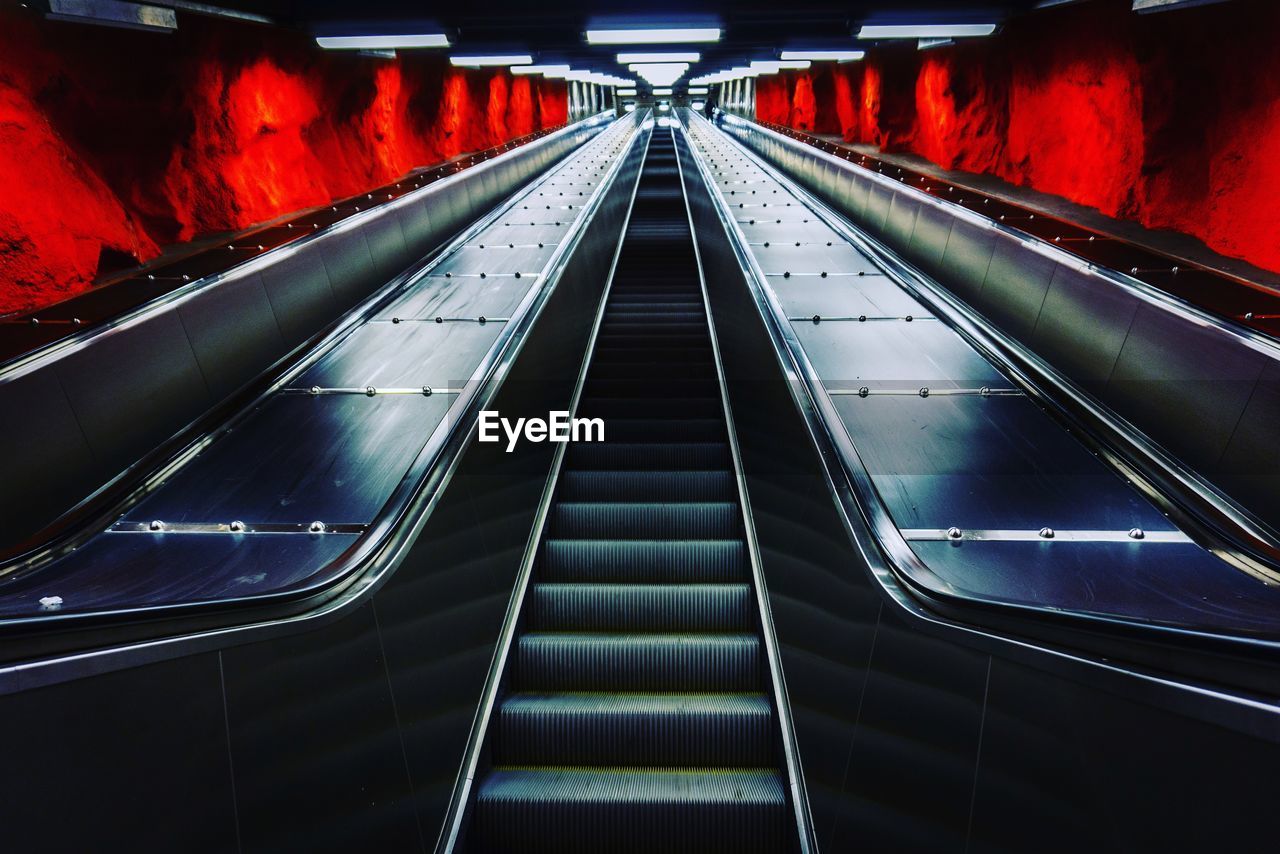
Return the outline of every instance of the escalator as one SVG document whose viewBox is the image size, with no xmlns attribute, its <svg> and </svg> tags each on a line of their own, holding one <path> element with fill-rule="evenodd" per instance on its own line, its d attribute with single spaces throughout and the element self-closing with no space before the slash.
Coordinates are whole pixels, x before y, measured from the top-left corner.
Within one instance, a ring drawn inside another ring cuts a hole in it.
<svg viewBox="0 0 1280 854">
<path fill-rule="evenodd" d="M 466 843 L 474 851 L 783 851 L 797 845 L 773 695 L 726 418 L 671 131 L 660 128 L 653 135 L 576 415 L 605 419 L 606 442 L 568 446 L 548 511 L 503 686 L 489 723 L 488 772 L 478 781 Z"/>
</svg>

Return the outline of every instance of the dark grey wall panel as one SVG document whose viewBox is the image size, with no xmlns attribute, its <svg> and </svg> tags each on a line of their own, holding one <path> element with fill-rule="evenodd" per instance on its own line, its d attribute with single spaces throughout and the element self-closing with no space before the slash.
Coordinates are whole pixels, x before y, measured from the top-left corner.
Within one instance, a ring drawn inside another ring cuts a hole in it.
<svg viewBox="0 0 1280 854">
<path fill-rule="evenodd" d="M 1261 353 L 1237 345 L 1234 341 L 1151 305 L 1140 306 L 1105 391 L 1108 404 L 1192 465 L 1210 469 L 1217 466 L 1267 361 Z"/>
<path fill-rule="evenodd" d="M 259 375 L 264 367 L 280 359 L 288 349 L 281 334 L 260 276 L 254 274 L 227 281 L 218 287 L 198 293 L 179 307 L 179 314 L 214 401 L 221 400 Z"/>
<path fill-rule="evenodd" d="M 217 652 L 3 697 L 0 703 L 0 727 L 11 735 L 6 742 L 4 770 L 0 775 L 0 821 L 5 831 L 4 849 L 14 852 L 62 852 L 119 851 L 164 854 L 177 850 L 223 854 L 238 851 L 232 772 L 227 746 Z"/>
<path fill-rule="evenodd" d="M 983 313 L 1012 335 L 1024 341 L 1034 328 L 1057 264 L 1053 259 L 1028 250 L 1022 242 L 1007 234 L 997 234 L 990 263 L 977 304 Z"/>
<path fill-rule="evenodd" d="M 322 255 L 322 248 L 317 242 L 302 247 L 294 254 L 264 269 L 262 277 L 278 326 L 286 343 L 291 349 L 314 335 L 338 315 L 339 305 L 331 287 Z"/>
<path fill-rule="evenodd" d="M 972 300 L 980 294 L 990 266 L 995 246 L 996 235 L 993 230 L 962 220 L 957 220 L 952 225 L 943 255 L 940 281 L 963 299 Z"/>
<path fill-rule="evenodd" d="M 882 239 L 884 232 L 884 227 L 893 199 L 894 191 L 882 185 L 876 184 L 871 184 L 868 189 L 867 202 L 860 223 L 878 239 Z"/>
<path fill-rule="evenodd" d="M 1097 394 L 1110 378 L 1140 303 L 1135 296 L 1111 287 L 1099 278 L 1061 264 L 1054 273 L 1034 330 L 1024 340 L 1052 364 L 1088 391 Z"/>
<path fill-rule="evenodd" d="M 51 370 L 14 379 L 3 385 L 4 417 L 0 419 L 0 446 L 11 450 L 7 455 L 3 487 L 0 491 L 0 517 L 5 520 L 0 538 L 0 548 L 9 547 L 52 521 L 67 508 L 65 501 L 68 495 L 87 495 L 95 489 L 103 472 L 95 460 L 60 382 Z"/>
<path fill-rule="evenodd" d="M 232 649 L 223 653 L 228 736 L 234 767 L 242 851 L 249 852 L 369 850 L 410 852 L 422 848 L 411 797 L 411 786 L 399 737 L 394 705 L 371 605 L 323 629 Z"/>
<path fill-rule="evenodd" d="M 376 273 L 370 252 L 361 229 L 353 228 L 330 235 L 322 243 L 322 255 L 334 296 L 342 310 L 349 308 L 369 296 L 372 291 L 386 281 Z"/>
<path fill-rule="evenodd" d="M 919 210 L 911 236 L 905 251 L 907 258 L 930 275 L 937 275 L 942 268 L 942 262 L 953 223 L 953 218 L 946 212 L 931 206 L 923 205 Z"/>
<path fill-rule="evenodd" d="M 884 238 L 894 245 L 906 248 L 909 244 L 920 205 L 917 201 L 899 192 L 893 196 L 885 223 L 884 230 Z"/>
<path fill-rule="evenodd" d="M 1280 529 L 1280 504 L 1274 497 L 1280 494 L 1280 405 L 1280 365 L 1270 364 L 1262 374 L 1235 429 L 1219 464 L 1220 479 L 1231 494 L 1243 496 L 1248 504 L 1258 508 L 1265 521 Z"/>
<path fill-rule="evenodd" d="M 423 200 L 414 200 L 414 202 L 395 208 L 394 213 L 400 224 L 407 254 L 413 262 L 423 256 L 433 247 L 432 240 L 435 230 L 432 220 L 431 205 Z"/>
<path fill-rule="evenodd" d="M 361 227 L 376 271 L 383 281 L 388 281 L 408 267 L 413 259 L 407 249 L 398 218 L 392 215 L 386 215 L 371 220 Z"/>
<path fill-rule="evenodd" d="M 168 312 L 147 324 L 118 329 L 96 341 L 94 347 L 76 351 L 56 365 L 58 376 L 99 465 L 110 473 L 121 471 L 207 410 L 213 402 L 178 314 Z"/>
</svg>

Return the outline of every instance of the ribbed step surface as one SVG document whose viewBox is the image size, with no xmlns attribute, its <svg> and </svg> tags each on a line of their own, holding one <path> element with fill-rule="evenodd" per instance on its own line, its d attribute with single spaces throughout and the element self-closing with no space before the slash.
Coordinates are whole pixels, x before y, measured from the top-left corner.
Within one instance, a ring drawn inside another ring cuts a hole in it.
<svg viewBox="0 0 1280 854">
<path fill-rule="evenodd" d="M 478 783 L 467 844 L 481 852 L 777 852 L 796 847 L 787 786 L 777 753 L 777 722 L 759 632 L 759 618 L 719 382 L 670 131 L 654 135 L 576 414 L 605 419 L 605 442 L 570 444 L 564 457 L 507 669 L 506 684 L 489 729 L 488 754 L 494 766 Z"/>
<path fill-rule="evenodd" d="M 515 694 L 504 703 L 500 714 L 498 738 L 505 761 L 520 765 L 553 764 L 575 765 L 704 767 L 745 767 L 763 765 L 772 761 L 772 707 L 765 696 L 745 694 L 699 694 Z"/>
<path fill-rule="evenodd" d="M 726 852 L 783 851 L 789 848 L 786 791 L 782 778 L 772 770 L 657 770 L 622 768 L 498 768 L 489 774 L 480 787 L 476 807 L 476 834 L 482 850 L 495 852 L 625 854 L 632 852 Z"/>
</svg>

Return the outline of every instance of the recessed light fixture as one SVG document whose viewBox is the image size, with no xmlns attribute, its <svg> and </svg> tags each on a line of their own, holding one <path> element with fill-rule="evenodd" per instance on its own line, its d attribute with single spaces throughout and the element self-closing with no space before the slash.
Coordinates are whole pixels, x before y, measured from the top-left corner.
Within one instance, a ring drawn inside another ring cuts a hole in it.
<svg viewBox="0 0 1280 854">
<path fill-rule="evenodd" d="M 865 57 L 865 52 L 860 50 L 794 50 L 781 52 L 781 59 L 785 61 L 794 60 L 825 61 L 847 62 L 861 60 Z"/>
<path fill-rule="evenodd" d="M 719 41 L 721 33 L 719 28 L 674 28 L 595 29 L 588 29 L 585 34 L 589 44 L 666 44 L 712 42 Z"/>
<path fill-rule="evenodd" d="M 542 74 L 546 76 L 557 76 L 561 77 L 568 73 L 571 69 L 569 65 L 560 65 L 548 64 L 538 65 L 519 65 L 511 68 L 511 72 L 516 75 L 523 75 Z"/>
<path fill-rule="evenodd" d="M 619 89 L 617 95 L 625 97 L 633 97 L 637 95 L 637 90 L 633 88 L 629 88 L 625 89 Z"/>
<path fill-rule="evenodd" d="M 924 38 L 957 38 L 989 36 L 996 31 L 997 24 L 937 24 L 933 25 L 865 25 L 859 30 L 858 39 Z"/>
<path fill-rule="evenodd" d="M 766 74 L 776 73 L 781 70 L 800 69 L 808 69 L 812 63 L 808 60 L 787 60 L 785 61 L 752 61 L 750 64 L 751 69 Z"/>
<path fill-rule="evenodd" d="M 450 57 L 451 64 L 455 66 L 468 67 L 513 66 L 533 64 L 533 57 L 528 54 L 495 54 L 491 55 L 465 55 L 461 56 L 455 55 Z"/>
<path fill-rule="evenodd" d="M 688 63 L 648 63 L 632 64 L 628 66 L 629 70 L 642 77 L 654 86 L 669 86 L 675 83 L 688 69 Z"/>
<path fill-rule="evenodd" d="M 317 43 L 321 48 L 344 50 L 389 50 L 419 48 L 433 48 L 450 47 L 450 42 L 445 34 L 408 34 L 402 35 L 321 36 L 316 38 Z"/>
<path fill-rule="evenodd" d="M 704 95 L 708 94 L 708 88 L 704 86 L 692 86 L 687 89 L 687 94 L 692 95 Z"/>
<path fill-rule="evenodd" d="M 619 64 L 681 62 L 692 63 L 700 61 L 700 53 L 696 52 L 623 52 L 617 54 L 617 60 Z"/>
<path fill-rule="evenodd" d="M 671 96 L 673 90 L 670 88 L 654 88 L 652 94 L 655 96 Z"/>
</svg>

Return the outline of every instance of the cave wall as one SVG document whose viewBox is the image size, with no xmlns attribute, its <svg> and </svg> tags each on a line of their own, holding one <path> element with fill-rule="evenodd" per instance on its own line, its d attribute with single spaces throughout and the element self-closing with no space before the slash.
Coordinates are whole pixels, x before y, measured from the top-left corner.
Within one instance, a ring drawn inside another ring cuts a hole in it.
<svg viewBox="0 0 1280 854">
<path fill-rule="evenodd" d="M 991 174 L 1154 228 L 1171 228 L 1201 238 L 1212 250 L 1280 271 L 1280 74 L 1280 55 L 1273 36 L 1280 31 L 1280 3 L 1246 0 L 1144 16 L 1132 14 L 1128 0 L 1094 0 L 1036 12 L 1011 21 L 994 37 L 922 52 L 910 44 L 872 50 L 862 63 L 816 64 L 812 69 L 759 78 L 758 118 L 809 132 L 841 134 L 845 140 L 923 156 L 943 168 Z M 831 92 L 815 99 L 816 116 L 806 106 L 818 92 Z"/>
<path fill-rule="evenodd" d="M 167 245 L 244 227 L 381 186 L 413 170 L 567 121 L 567 94 L 563 82 L 512 76 L 505 70 L 453 69 L 440 54 L 406 53 L 391 61 L 317 49 L 305 33 L 198 18 L 183 18 L 177 33 L 165 35 L 46 21 L 30 10 L 0 6 L 0 314 L 37 308 L 87 289 L 103 269 L 155 257 Z"/>
</svg>

